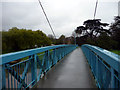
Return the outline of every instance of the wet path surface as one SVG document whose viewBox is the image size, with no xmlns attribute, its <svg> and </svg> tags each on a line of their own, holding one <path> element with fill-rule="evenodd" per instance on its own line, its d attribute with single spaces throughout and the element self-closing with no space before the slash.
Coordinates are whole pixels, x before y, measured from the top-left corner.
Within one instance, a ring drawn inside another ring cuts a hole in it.
<svg viewBox="0 0 120 90">
<path fill-rule="evenodd" d="M 86 59 L 81 49 L 82 48 L 78 48 L 72 52 L 65 57 L 47 73 L 47 75 L 39 81 L 35 87 L 38 88 L 96 88 L 95 82 L 94 80 L 88 64 Z"/>
</svg>

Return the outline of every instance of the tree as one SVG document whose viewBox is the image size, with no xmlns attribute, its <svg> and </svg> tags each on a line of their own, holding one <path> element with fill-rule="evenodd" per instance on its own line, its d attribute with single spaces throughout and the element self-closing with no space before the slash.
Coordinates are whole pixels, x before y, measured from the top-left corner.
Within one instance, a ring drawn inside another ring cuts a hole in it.
<svg viewBox="0 0 120 90">
<path fill-rule="evenodd" d="M 56 41 L 53 35 L 51 34 L 49 34 L 48 37 L 52 42 L 54 45 L 56 42 Z"/>
<path fill-rule="evenodd" d="M 88 20 L 84 21 L 83 26 L 80 26 L 75 29 L 75 32 L 77 36 L 76 41 L 77 39 L 77 44 L 81 45 L 85 43 L 88 43 L 87 39 L 88 41 L 89 39 L 89 43 L 91 41 L 94 45 L 94 41 L 95 42 L 97 37 L 101 35 L 100 34 L 104 32 L 108 34 L 110 34 L 109 30 L 103 28 L 109 25 L 106 23 L 101 23 L 101 19 L 94 19 L 92 20 Z"/>
<path fill-rule="evenodd" d="M 99 37 L 98 36 L 95 44 L 96 45 L 102 48 L 109 50 L 115 48 L 116 48 L 118 43 L 111 38 L 111 37 L 107 35 L 108 34 L 104 32 L 102 33 L 101 33 Z"/>
<path fill-rule="evenodd" d="M 92 39 L 97 37 L 98 35 L 99 33 L 99 35 L 103 32 L 105 32 L 109 34 L 109 30 L 103 28 L 105 27 L 109 25 L 110 24 L 104 23 L 99 22 L 102 20 L 100 19 L 92 19 L 94 20 L 90 20 L 84 21 L 84 24 L 82 25 L 85 25 L 86 31 L 87 34 L 85 35 L 87 35 Z"/>
<path fill-rule="evenodd" d="M 44 46 L 51 45 L 51 41 L 50 40 L 43 32 L 39 30 L 35 31 L 23 29 L 19 29 L 15 27 L 11 28 L 13 29 L 9 29 L 9 31 L 2 31 L 2 48 L 3 52 L 1 53 L 6 53 L 19 51 L 22 50 L 35 48 L 35 46 L 39 47 Z"/>
<path fill-rule="evenodd" d="M 79 35 L 85 35 L 85 31 L 87 34 L 86 30 L 87 31 L 85 27 L 84 26 L 80 26 L 75 29 L 75 33 L 77 34 L 77 37 L 79 37 Z"/>
<path fill-rule="evenodd" d="M 109 25 L 110 24 L 104 23 L 99 22 L 102 20 L 98 19 L 94 19 L 92 20 L 88 20 L 84 21 L 83 25 L 85 26 L 80 26 L 75 29 L 75 31 L 77 34 L 81 34 L 81 36 L 87 35 L 89 37 L 93 39 L 93 38 L 97 37 L 97 35 L 103 32 L 105 32 L 109 34 L 110 33 L 109 30 L 103 28 L 105 27 Z"/>
<path fill-rule="evenodd" d="M 65 44 L 65 35 L 61 35 L 59 38 L 58 40 L 57 38 L 56 44 Z"/>
<path fill-rule="evenodd" d="M 118 43 L 117 49 L 119 49 L 120 51 L 120 16 L 116 16 L 114 19 L 114 24 L 113 22 L 110 26 L 110 30 L 112 34 L 111 36 L 113 40 L 117 41 Z"/>
</svg>

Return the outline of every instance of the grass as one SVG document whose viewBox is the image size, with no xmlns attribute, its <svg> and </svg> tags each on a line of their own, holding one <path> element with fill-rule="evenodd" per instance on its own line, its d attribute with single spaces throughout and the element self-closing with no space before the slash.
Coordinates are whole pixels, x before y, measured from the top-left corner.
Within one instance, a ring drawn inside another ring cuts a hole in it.
<svg viewBox="0 0 120 90">
<path fill-rule="evenodd" d="M 24 61 L 30 58 L 29 57 L 28 55 L 27 57 L 21 58 L 21 59 L 10 62 L 12 64 L 13 64 Z M 45 52 L 41 52 L 36 54 L 38 55 L 40 60 L 42 60 L 43 56 L 44 56 Z M 48 53 L 50 53 L 54 50 L 52 49 L 48 51 L 50 52 Z"/>
<path fill-rule="evenodd" d="M 110 51 L 116 54 L 120 55 L 120 50 L 112 50 Z"/>
</svg>

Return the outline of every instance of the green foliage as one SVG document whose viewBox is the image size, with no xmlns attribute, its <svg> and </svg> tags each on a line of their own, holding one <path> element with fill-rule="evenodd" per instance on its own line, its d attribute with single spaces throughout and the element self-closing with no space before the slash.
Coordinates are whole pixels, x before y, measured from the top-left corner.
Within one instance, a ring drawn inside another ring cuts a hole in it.
<svg viewBox="0 0 120 90">
<path fill-rule="evenodd" d="M 38 47 L 49 45 L 51 45 L 51 41 L 50 40 L 43 32 L 39 30 L 35 31 L 23 29 L 19 29 L 15 27 L 11 28 L 13 29 L 9 29 L 9 31 L 2 31 L 2 51 L 3 49 L 2 53 L 6 53 L 18 51 L 22 50 L 35 48 L 35 45 Z"/>
<path fill-rule="evenodd" d="M 54 36 L 51 34 L 49 34 L 48 37 L 52 42 L 52 44 L 56 44 L 56 40 Z"/>
<path fill-rule="evenodd" d="M 62 35 L 59 37 L 60 38 L 56 40 L 56 44 L 64 44 L 65 42 L 65 37 L 66 36 Z"/>
<path fill-rule="evenodd" d="M 114 40 L 117 42 L 118 42 L 118 44 L 117 48 L 114 48 L 120 50 L 120 16 L 117 16 L 113 19 L 115 20 L 114 23 L 113 22 L 110 26 L 110 28 L 112 35 L 111 36 L 113 39 Z"/>
<path fill-rule="evenodd" d="M 74 32 L 75 32 L 77 37 L 76 40 L 76 41 L 78 45 L 87 44 L 95 45 L 105 49 L 109 49 L 108 50 L 112 49 L 117 50 L 115 49 L 120 50 L 120 17 L 118 16 L 114 18 L 115 22 L 110 25 L 110 29 L 105 29 L 103 28 L 109 25 L 106 23 L 101 23 L 101 19 L 96 19 L 84 21 L 84 25 L 83 23 L 84 26 L 80 26 L 76 28 Z"/>
<path fill-rule="evenodd" d="M 108 26 L 108 24 L 106 23 L 101 23 L 101 19 L 94 19 L 92 20 L 88 20 L 84 21 L 83 25 L 85 26 L 80 26 L 75 29 L 75 32 L 78 38 L 78 36 L 83 36 L 88 35 L 86 36 L 92 39 L 95 38 L 103 32 L 105 32 L 109 34 L 109 30 L 104 29 L 104 27 Z"/>
<path fill-rule="evenodd" d="M 120 55 L 120 50 L 111 50 L 111 52 L 115 53 L 119 55 Z"/>
<path fill-rule="evenodd" d="M 115 41 L 109 36 L 105 33 L 102 33 L 97 39 L 95 43 L 95 45 L 96 45 L 102 48 L 110 50 L 110 49 L 118 47 L 117 46 L 117 42 Z"/>
<path fill-rule="evenodd" d="M 94 40 L 90 38 L 87 38 L 86 44 L 87 43 L 92 45 L 96 45 L 96 44 Z"/>
</svg>

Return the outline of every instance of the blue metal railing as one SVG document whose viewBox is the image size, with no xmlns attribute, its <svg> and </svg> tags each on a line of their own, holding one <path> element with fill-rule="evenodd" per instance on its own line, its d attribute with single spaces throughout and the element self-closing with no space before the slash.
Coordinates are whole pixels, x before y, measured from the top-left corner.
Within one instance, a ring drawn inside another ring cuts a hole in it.
<svg viewBox="0 0 120 90">
<path fill-rule="evenodd" d="M 82 45 L 82 49 L 87 59 L 89 64 L 94 76 L 97 83 L 97 86 L 100 88 L 120 88 L 120 56 L 116 54 L 113 53 L 101 48 L 95 46 L 84 44 L 86 45 Z"/>
<path fill-rule="evenodd" d="M 44 76 L 47 71 L 49 71 L 52 66 L 53 66 L 66 55 L 74 50 L 77 46 L 75 45 L 57 45 L 55 46 L 51 46 L 39 48 L 28 50 L 12 53 L 5 54 L 0 56 L 1 60 L 0 61 L 0 70 L 2 70 L 2 75 L 0 75 L 2 78 L 1 82 L 0 80 L 1 85 L 0 89 L 9 88 L 31 88 L 39 81 L 42 76 Z"/>
</svg>

